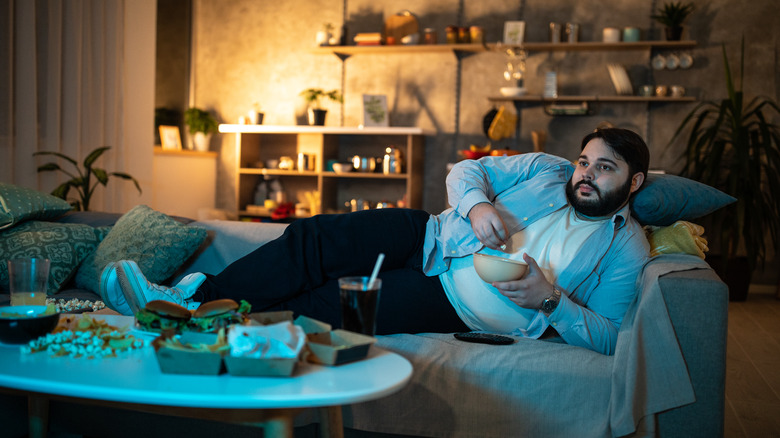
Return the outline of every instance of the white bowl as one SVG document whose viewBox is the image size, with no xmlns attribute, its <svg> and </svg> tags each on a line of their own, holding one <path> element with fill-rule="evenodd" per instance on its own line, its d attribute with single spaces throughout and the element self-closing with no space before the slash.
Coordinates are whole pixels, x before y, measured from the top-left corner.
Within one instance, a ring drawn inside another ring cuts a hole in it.
<svg viewBox="0 0 780 438">
<path fill-rule="evenodd" d="M 527 90 L 523 87 L 501 87 L 500 92 L 503 96 L 508 97 L 517 97 L 525 95 Z"/>
<path fill-rule="evenodd" d="M 512 260 L 507 258 L 478 253 L 475 253 L 473 259 L 474 266 L 477 273 L 482 280 L 489 283 L 496 282 L 513 281 L 522 278 L 528 270 L 528 266 L 525 262 L 517 260 Z"/>
<path fill-rule="evenodd" d="M 334 172 L 338 173 L 342 173 L 351 172 L 353 168 L 353 164 L 351 163 L 333 163 L 332 167 Z"/>
</svg>

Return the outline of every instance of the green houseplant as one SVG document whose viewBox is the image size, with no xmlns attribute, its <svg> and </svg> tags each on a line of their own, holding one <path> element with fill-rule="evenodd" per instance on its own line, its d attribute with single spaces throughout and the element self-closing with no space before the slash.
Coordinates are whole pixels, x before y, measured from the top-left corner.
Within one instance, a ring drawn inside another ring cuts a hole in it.
<svg viewBox="0 0 780 438">
<path fill-rule="evenodd" d="M 184 114 L 185 122 L 192 137 L 195 149 L 201 151 L 208 151 L 211 135 L 218 131 L 218 123 L 215 117 L 211 115 L 208 111 L 195 107 L 191 107 L 186 110 Z"/>
<path fill-rule="evenodd" d="M 666 27 L 666 40 L 680 40 L 682 35 L 682 24 L 694 9 L 694 5 L 690 3 L 683 4 L 682 2 L 670 2 L 664 4 L 663 7 L 659 8 L 656 14 L 651 15 L 651 17 Z"/>
<path fill-rule="evenodd" d="M 304 98 L 308 106 L 308 116 L 310 125 L 314 125 L 321 126 L 325 124 L 325 119 L 327 112 L 322 106 L 321 99 L 326 98 L 335 102 L 343 102 L 343 97 L 338 90 L 325 91 L 319 88 L 308 88 L 300 93 Z"/>
<path fill-rule="evenodd" d="M 711 219 L 720 249 L 722 267 L 715 266 L 728 285 L 734 275 L 730 268 L 743 254 L 746 258 L 747 280 L 749 285 L 749 273 L 759 265 L 763 266 L 767 253 L 767 242 L 776 248 L 780 214 L 780 130 L 774 122 L 780 114 L 777 103 L 765 97 L 755 97 L 749 100 L 745 99 L 742 87 L 744 76 L 744 38 L 741 49 L 739 85 L 734 84 L 724 44 L 723 51 L 727 97 L 720 100 L 701 102 L 687 115 L 673 136 L 672 142 L 688 127 L 690 131 L 684 153 L 685 165 L 682 174 L 721 190 L 738 199 L 736 203 L 713 214 Z M 745 283 L 743 293 L 747 293 Z"/>
<path fill-rule="evenodd" d="M 93 166 L 96 160 L 105 152 L 110 149 L 110 146 L 103 146 L 92 151 L 83 161 L 83 169 L 79 168 L 78 161 L 64 154 L 58 152 L 44 151 L 32 153 L 34 156 L 41 155 L 52 155 L 63 159 L 72 164 L 77 169 L 75 173 L 70 172 L 54 162 L 43 164 L 37 168 L 37 172 L 60 171 L 71 178 L 54 189 L 51 194 L 66 201 L 71 187 L 78 192 L 79 199 L 70 202 L 77 211 L 89 211 L 90 202 L 93 194 L 98 184 L 106 186 L 110 177 L 113 176 L 132 181 L 139 193 L 143 193 L 137 180 L 128 174 L 120 172 L 110 172 Z"/>
</svg>

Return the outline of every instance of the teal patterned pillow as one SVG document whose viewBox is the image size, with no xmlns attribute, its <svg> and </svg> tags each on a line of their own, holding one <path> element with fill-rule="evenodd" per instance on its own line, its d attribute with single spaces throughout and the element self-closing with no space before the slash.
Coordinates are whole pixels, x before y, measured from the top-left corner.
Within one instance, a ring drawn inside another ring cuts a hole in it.
<svg viewBox="0 0 780 438">
<path fill-rule="evenodd" d="M 43 220 L 55 218 L 71 210 L 72 206 L 66 201 L 42 192 L 6 183 L 0 183 L 0 230 L 7 228 L 24 221 L 32 219 Z"/>
<path fill-rule="evenodd" d="M 7 260 L 16 258 L 33 257 L 45 258 L 50 260 L 50 274 L 48 286 L 48 294 L 54 294 L 70 279 L 80 263 L 96 250 L 101 239 L 106 235 L 108 227 L 100 229 L 81 224 L 65 224 L 35 221 L 29 221 L 12 228 L 0 231 L 0 254 L 2 261 L 0 268 L 0 288 L 8 292 L 9 282 Z"/>
<path fill-rule="evenodd" d="M 81 288 L 99 292 L 100 276 L 107 263 L 122 260 L 132 260 L 137 263 L 148 280 L 155 283 L 161 283 L 170 277 L 195 251 L 205 240 L 207 233 L 204 228 L 185 225 L 160 212 L 156 211 L 145 205 L 139 205 L 128 212 L 119 219 L 94 252 L 80 266 L 76 276 L 76 285 Z"/>
</svg>

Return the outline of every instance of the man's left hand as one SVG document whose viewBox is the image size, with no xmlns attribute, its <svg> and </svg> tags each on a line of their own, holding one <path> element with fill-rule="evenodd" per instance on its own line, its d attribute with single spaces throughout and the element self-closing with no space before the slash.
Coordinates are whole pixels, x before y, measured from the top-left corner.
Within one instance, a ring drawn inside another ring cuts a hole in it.
<svg viewBox="0 0 780 438">
<path fill-rule="evenodd" d="M 523 259 L 528 265 L 529 269 L 525 276 L 518 280 L 506 282 L 493 282 L 492 285 L 498 289 L 500 293 L 508 298 L 516 304 L 524 308 L 537 309 L 541 308 L 543 301 L 549 297 L 553 290 L 553 285 L 547 281 L 541 269 L 536 262 L 531 256 L 524 254 Z"/>
</svg>

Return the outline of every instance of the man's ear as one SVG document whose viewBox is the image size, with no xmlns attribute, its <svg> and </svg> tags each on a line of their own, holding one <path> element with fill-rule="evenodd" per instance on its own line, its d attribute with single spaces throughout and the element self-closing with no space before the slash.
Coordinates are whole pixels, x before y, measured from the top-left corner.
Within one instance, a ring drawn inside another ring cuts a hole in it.
<svg viewBox="0 0 780 438">
<path fill-rule="evenodd" d="M 638 172 L 632 177 L 631 192 L 632 193 L 636 192 L 642 185 L 645 179 L 645 175 L 641 172 Z"/>
</svg>

